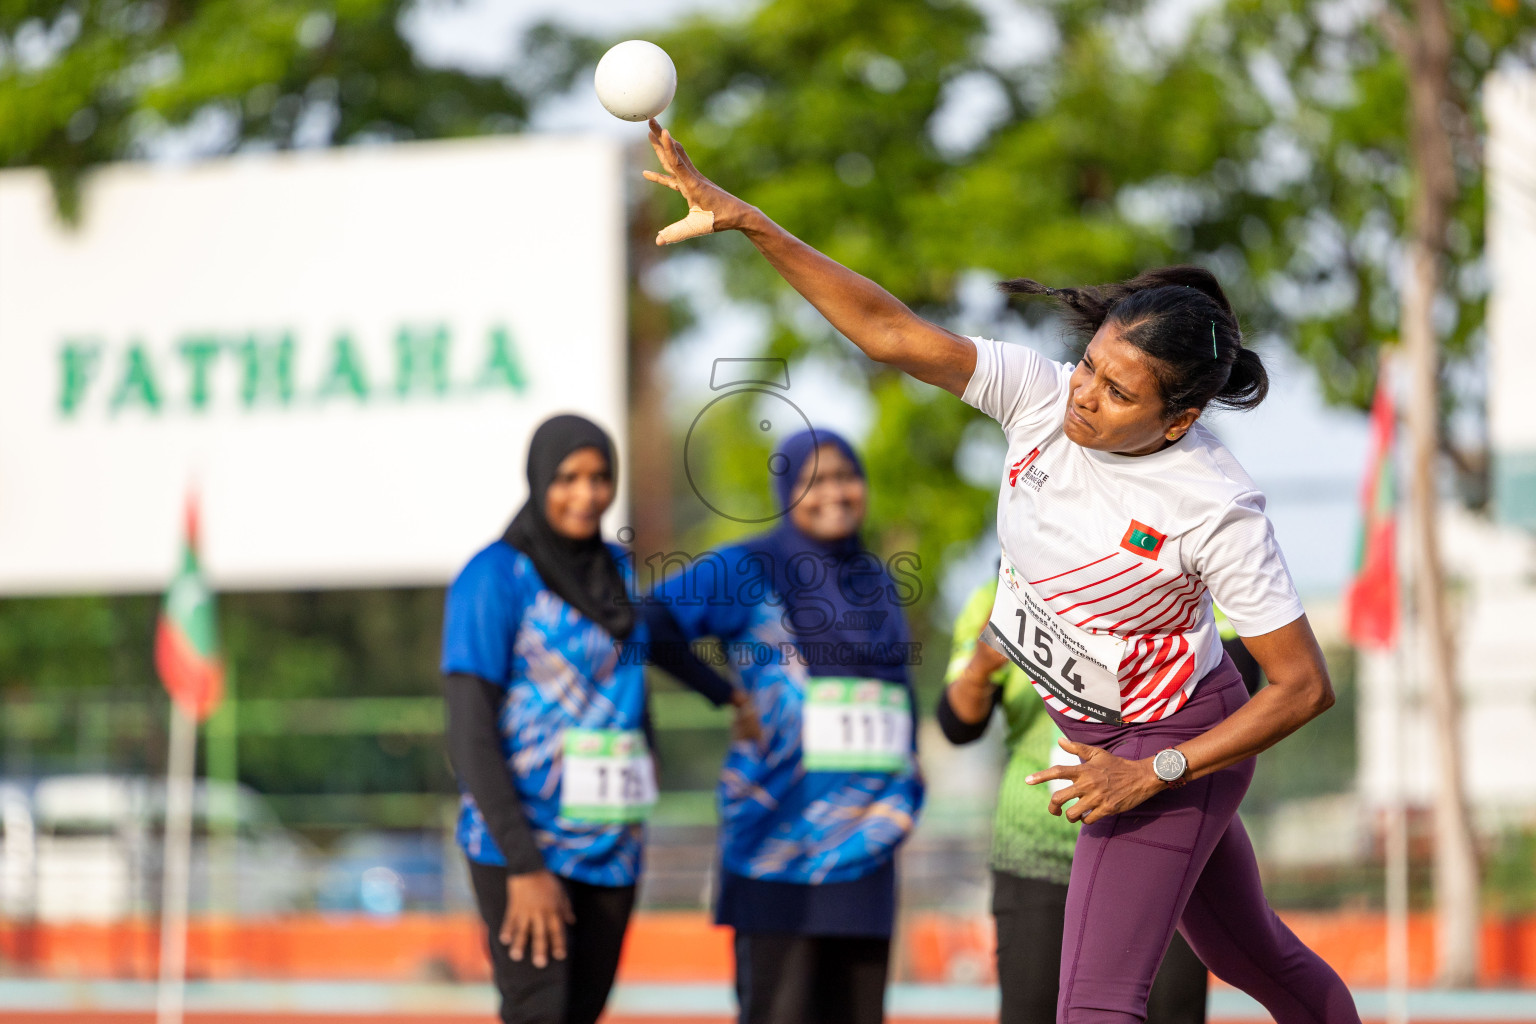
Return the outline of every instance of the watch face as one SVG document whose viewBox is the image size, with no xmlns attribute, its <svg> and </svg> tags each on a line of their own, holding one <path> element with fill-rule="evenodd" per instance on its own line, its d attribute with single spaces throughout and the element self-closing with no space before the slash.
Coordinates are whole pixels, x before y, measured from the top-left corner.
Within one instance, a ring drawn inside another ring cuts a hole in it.
<svg viewBox="0 0 1536 1024">
<path fill-rule="evenodd" d="M 1165 782 L 1173 782 L 1183 775 L 1186 767 L 1186 759 L 1179 751 L 1170 748 L 1160 752 L 1155 756 L 1153 765 L 1155 774 Z"/>
</svg>

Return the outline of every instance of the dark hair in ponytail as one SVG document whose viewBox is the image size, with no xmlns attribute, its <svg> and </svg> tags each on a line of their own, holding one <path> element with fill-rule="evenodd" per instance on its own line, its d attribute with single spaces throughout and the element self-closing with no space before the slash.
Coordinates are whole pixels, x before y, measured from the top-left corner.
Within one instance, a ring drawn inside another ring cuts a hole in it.
<svg viewBox="0 0 1536 1024">
<path fill-rule="evenodd" d="M 1120 336 L 1151 357 L 1150 364 L 1170 415 L 1187 408 L 1204 409 L 1207 405 L 1244 410 L 1257 406 L 1266 397 L 1269 385 L 1266 371 L 1258 354 L 1244 347 L 1238 320 L 1217 280 L 1208 270 L 1192 266 L 1172 266 L 1147 271 L 1128 281 L 1091 287 L 1054 289 L 1024 278 L 1002 282 L 999 287 L 1008 294 L 1048 295 L 1062 305 L 1069 329 L 1086 343 L 1107 320 L 1120 327 Z"/>
</svg>

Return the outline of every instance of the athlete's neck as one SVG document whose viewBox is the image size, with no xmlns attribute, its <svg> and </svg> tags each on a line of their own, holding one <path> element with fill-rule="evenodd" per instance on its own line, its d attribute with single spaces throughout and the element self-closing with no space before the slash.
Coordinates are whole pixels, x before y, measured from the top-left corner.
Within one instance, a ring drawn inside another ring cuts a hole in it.
<svg viewBox="0 0 1536 1024">
<path fill-rule="evenodd" d="M 1159 441 L 1147 447 L 1138 450 L 1113 452 L 1113 454 L 1129 457 L 1141 457 L 1159 452 L 1177 443 L 1177 439 L 1169 439 L 1163 436 Z"/>
</svg>

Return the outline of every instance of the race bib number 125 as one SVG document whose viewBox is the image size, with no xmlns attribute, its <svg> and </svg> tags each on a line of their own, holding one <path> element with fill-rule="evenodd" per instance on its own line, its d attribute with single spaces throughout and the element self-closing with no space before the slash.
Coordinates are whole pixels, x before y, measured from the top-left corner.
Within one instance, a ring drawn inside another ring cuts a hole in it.
<svg viewBox="0 0 1536 1024">
<path fill-rule="evenodd" d="M 656 801 L 657 793 L 653 765 L 643 734 L 637 730 L 573 729 L 564 733 L 560 817 L 568 821 L 583 823 L 632 823 L 644 821 Z"/>
</svg>

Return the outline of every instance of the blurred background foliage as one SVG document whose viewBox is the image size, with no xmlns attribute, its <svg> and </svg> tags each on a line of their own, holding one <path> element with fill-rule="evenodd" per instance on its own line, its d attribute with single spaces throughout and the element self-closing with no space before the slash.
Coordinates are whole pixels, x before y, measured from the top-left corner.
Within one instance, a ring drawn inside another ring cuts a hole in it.
<svg viewBox="0 0 1536 1024">
<path fill-rule="evenodd" d="M 1315 368 L 1329 400 L 1363 409 L 1374 387 L 1376 349 L 1396 335 L 1401 242 L 1409 183 L 1404 65 L 1387 38 L 1396 5 L 1327 0 L 1219 0 L 1202 6 L 1092 0 L 769 0 L 742 17 L 696 16 L 646 34 L 674 56 L 681 85 L 667 121 L 704 172 L 825 252 L 877 280 L 924 315 L 963 330 L 1053 346 L 1061 340 L 1050 310 L 1038 304 L 1006 308 L 989 283 L 1022 274 L 1059 286 L 1122 279 L 1149 265 L 1189 261 L 1218 273 L 1259 346 L 1290 346 Z M 66 219 L 89 214 L 89 169 L 105 162 L 523 131 L 542 104 L 587 88 L 594 60 L 611 42 L 548 23 L 527 34 L 514 64 L 494 72 L 427 66 L 412 49 L 407 0 L 0 0 L 0 166 L 45 166 Z M 865 385 L 873 403 L 873 427 L 863 446 L 872 486 L 869 544 L 881 553 L 920 552 L 924 599 L 911 610 L 918 638 L 945 648 L 947 623 L 933 601 L 946 569 L 989 536 L 994 505 L 988 471 L 964 464 L 974 410 L 868 363 L 807 309 L 736 236 L 637 257 L 633 329 L 640 335 L 690 322 L 686 301 L 648 285 L 658 267 L 698 280 L 700 259 L 715 267 L 726 293 L 768 323 L 766 353 Z M 433 695 L 441 591 L 226 594 L 221 614 L 243 696 Z M 1511 0 L 1453 0 L 1457 102 L 1443 114 L 1457 132 L 1460 190 L 1449 240 L 1455 268 L 1440 306 L 1448 382 L 1478 356 L 1488 278 L 1484 262 L 1479 83 L 1498 66 L 1536 63 L 1536 6 Z M 0 601 L 0 686 L 9 697 L 47 692 L 160 694 L 148 668 L 154 597 Z M 240 747 L 241 778 L 269 791 L 309 792 L 336 785 L 432 790 L 448 784 L 434 741 L 353 736 L 322 745 L 249 738 Z M 635 480 L 635 500 L 671 502 L 671 528 L 643 542 L 695 551 L 741 534 L 742 527 L 706 514 L 679 471 L 655 495 Z M 671 192 L 635 185 L 635 222 L 659 226 L 681 213 Z M 721 487 L 757 487 L 766 451 L 710 464 Z M 667 425 L 678 464 L 685 420 Z M 995 31 L 997 8 L 1009 7 L 1014 31 Z M 1475 481 L 1479 470 L 1476 450 L 1456 453 Z M 658 352 L 641 346 L 635 366 L 651 370 Z M 931 691 L 942 658 L 919 673 Z M 1465 389 L 1447 387 L 1447 416 Z M 761 443 L 744 430 L 741 451 Z"/>
<path fill-rule="evenodd" d="M 98 163 L 175 152 L 201 156 L 244 150 L 471 135 L 522 128 L 530 106 L 525 96 L 502 79 L 427 67 L 418 61 L 400 29 L 405 0 L 77 0 L 0 0 L 0 166 L 41 165 L 50 170 L 64 215 L 77 216 L 83 175 Z"/>
<path fill-rule="evenodd" d="M 224 649 L 240 727 L 238 769 L 240 780 L 268 794 L 377 794 L 451 791 L 451 779 L 437 734 L 441 721 L 440 709 L 391 700 L 435 694 L 443 592 L 435 588 L 330 591 L 226 593 L 220 596 Z M 0 600 L 0 769 L 12 776 L 74 771 L 98 771 L 160 774 L 165 768 L 167 700 L 153 670 L 153 633 L 161 599 L 154 595 Z M 327 698 L 383 698 L 349 716 L 339 715 Z"/>
</svg>

